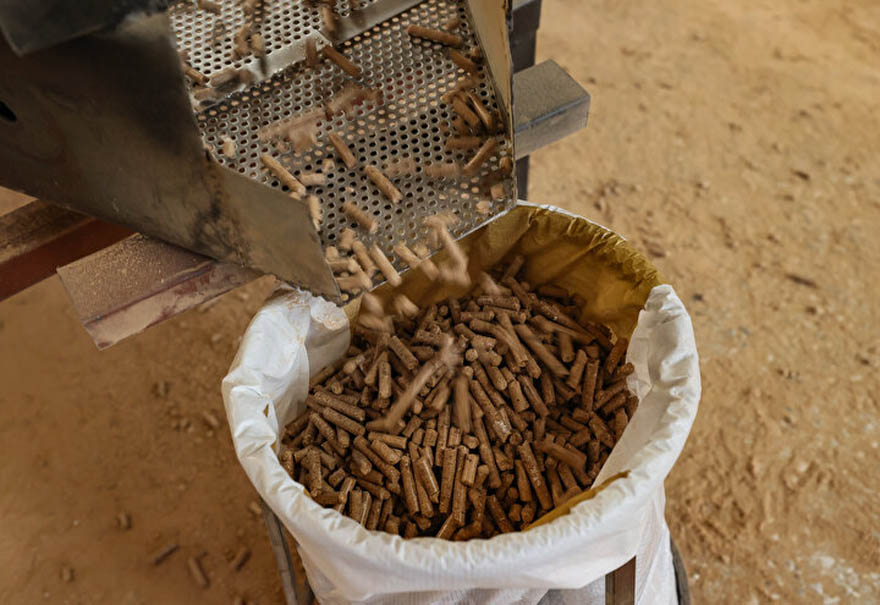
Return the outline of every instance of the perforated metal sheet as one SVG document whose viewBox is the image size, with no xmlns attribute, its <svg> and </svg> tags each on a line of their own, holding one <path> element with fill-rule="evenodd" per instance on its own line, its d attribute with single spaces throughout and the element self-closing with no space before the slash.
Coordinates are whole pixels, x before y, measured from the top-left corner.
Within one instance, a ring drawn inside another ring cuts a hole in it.
<svg viewBox="0 0 880 605">
<path fill-rule="evenodd" d="M 340 209 L 344 201 L 352 201 L 375 216 L 381 228 L 372 236 L 359 229 L 359 237 L 368 245 L 375 242 L 390 255 L 394 243 L 412 244 L 425 236 L 422 218 L 443 211 L 453 211 L 461 220 L 452 230 L 456 237 L 471 230 L 512 204 L 513 174 L 504 175 L 505 199 L 492 203 L 489 215 L 477 213 L 476 202 L 489 199 L 487 184 L 493 172 L 496 179 L 500 157 L 512 155 L 509 134 L 475 177 L 446 180 L 429 179 L 423 174 L 392 179 L 405 198 L 398 205 L 389 201 L 362 172 L 363 165 L 372 164 L 384 169 L 388 162 L 412 157 L 417 163 L 458 161 L 463 167 L 474 151 L 445 152 L 444 143 L 452 130 L 453 110 L 439 99 L 465 74 L 448 59 L 446 46 L 410 37 L 404 30 L 409 23 L 438 28 L 457 15 L 463 23 L 455 33 L 465 40 L 464 50 L 477 44 L 464 4 L 450 0 L 428 0 L 350 39 L 337 48 L 364 70 L 358 85 L 382 90 L 384 103 L 378 106 L 362 104 L 348 117 L 341 115 L 318 124 L 318 144 L 305 153 L 279 152 L 274 143 L 260 142 L 258 130 L 286 117 L 301 115 L 319 107 L 353 80 L 328 60 L 313 68 L 298 64 L 244 90 L 232 94 L 196 116 L 206 142 L 221 163 L 267 185 L 285 190 L 273 175 L 264 169 L 259 158 L 262 153 L 271 153 L 295 175 L 321 171 L 324 158 L 333 158 L 336 166 L 323 186 L 309 187 L 309 192 L 321 198 L 325 216 L 321 233 L 323 245 L 332 245 L 343 228 L 357 226 L 345 218 Z M 269 1 L 263 18 L 292 43 L 320 27 L 320 20 L 306 3 L 285 3 L 283 9 Z M 213 14 L 197 11 L 207 19 L 180 19 L 179 44 L 184 47 L 206 40 Z M 231 44 L 219 55 L 190 46 L 191 64 L 209 74 L 231 64 Z M 347 170 L 326 137 L 331 132 L 340 133 L 361 163 L 354 170 Z M 478 93 L 485 106 L 498 112 L 486 67 Z M 232 138 L 238 155 L 232 160 L 221 154 L 222 135 Z M 237 2 L 224 1 L 224 13 L 243 17 Z M 280 43 L 265 30 L 267 46 Z M 274 10 L 283 14 L 277 19 L 271 15 Z M 189 16 L 195 8 L 181 13 Z"/>
<path fill-rule="evenodd" d="M 233 41 L 235 35 L 246 21 L 242 0 L 220 0 L 215 3 L 222 8 L 219 15 L 198 7 L 196 3 L 185 0 L 173 5 L 169 11 L 179 50 L 186 53 L 192 66 L 208 77 L 229 66 L 237 68 L 258 64 L 258 59 L 252 55 L 237 59 L 233 57 Z M 258 3 L 253 17 L 254 29 L 264 36 L 267 54 L 288 47 L 309 37 L 320 34 L 323 27 L 319 3 L 300 0 L 265 0 Z M 378 0 L 353 0 L 337 2 L 337 12 L 341 18 L 374 3 Z"/>
</svg>

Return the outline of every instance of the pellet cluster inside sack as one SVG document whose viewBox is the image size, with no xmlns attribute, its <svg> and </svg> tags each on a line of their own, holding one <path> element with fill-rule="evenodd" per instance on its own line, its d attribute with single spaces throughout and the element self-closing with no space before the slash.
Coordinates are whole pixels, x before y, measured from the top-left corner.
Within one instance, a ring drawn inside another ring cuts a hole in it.
<svg viewBox="0 0 880 605">
<path fill-rule="evenodd" d="M 377 299 L 367 294 L 361 314 L 367 321 L 357 324 L 348 357 L 313 378 L 306 410 L 286 427 L 280 461 L 293 478 L 303 484 L 316 502 L 345 514 L 367 527 L 407 537 L 427 536 L 463 540 L 517 531 L 591 486 L 639 403 L 625 386 L 633 365 L 624 362 L 628 343 L 603 325 L 578 320 L 585 301 L 554 285 L 533 288 L 518 277 L 524 261 L 519 256 L 490 276 L 484 273 L 472 294 L 419 310 L 409 301 L 395 305 L 396 317 L 384 316 Z"/>
</svg>

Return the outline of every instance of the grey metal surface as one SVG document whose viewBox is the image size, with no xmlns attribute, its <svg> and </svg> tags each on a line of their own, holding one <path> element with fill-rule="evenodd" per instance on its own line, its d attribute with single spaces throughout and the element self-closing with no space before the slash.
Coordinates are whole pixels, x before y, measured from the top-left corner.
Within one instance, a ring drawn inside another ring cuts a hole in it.
<svg viewBox="0 0 880 605">
<path fill-rule="evenodd" d="M 516 151 L 517 158 L 525 157 L 538 149 L 583 129 L 586 125 L 590 102 L 590 96 L 578 83 L 553 60 L 547 60 L 534 66 L 518 72 L 514 80 Z"/>
<path fill-rule="evenodd" d="M 259 158 L 261 153 L 271 153 L 296 176 L 321 170 L 325 158 L 335 158 L 336 169 L 328 174 L 327 184 L 309 189 L 322 200 L 325 220 L 320 235 L 324 245 L 332 245 L 343 228 L 355 225 L 340 212 L 343 201 L 352 201 L 372 214 L 379 222 L 379 231 L 371 236 L 360 231 L 365 244 L 377 243 L 388 252 L 395 243 L 411 244 L 425 235 L 422 218 L 441 211 L 454 211 L 461 219 L 454 229 L 455 236 L 471 230 L 512 204 L 513 171 L 503 176 L 508 198 L 492 203 L 490 215 L 476 212 L 476 202 L 489 199 L 487 181 L 498 168 L 500 157 L 511 154 L 510 142 L 499 147 L 477 176 L 451 180 L 429 179 L 423 172 L 393 180 L 404 196 L 403 202 L 394 205 L 363 175 L 362 166 L 370 163 L 383 168 L 387 163 L 409 157 L 418 163 L 459 161 L 464 166 L 474 151 L 444 151 L 443 143 L 450 131 L 454 113 L 439 98 L 465 74 L 448 59 L 445 46 L 410 37 L 404 30 L 411 23 L 437 28 L 456 15 L 463 23 L 456 33 L 465 39 L 465 50 L 477 43 L 462 3 L 449 0 L 427 0 L 349 40 L 339 48 L 348 58 L 364 69 L 358 85 L 383 91 L 383 104 L 361 103 L 349 118 L 344 113 L 318 124 L 317 144 L 308 151 L 298 154 L 259 140 L 258 129 L 274 122 L 319 108 L 352 80 L 329 60 L 312 69 L 298 64 L 242 92 L 236 92 L 196 116 L 206 141 L 222 164 L 261 183 L 280 188 L 280 182 L 263 168 Z M 332 131 L 339 132 L 362 164 L 351 171 L 344 167 L 326 137 Z M 484 66 L 484 77 L 478 93 L 485 106 L 497 110 L 494 93 Z M 226 158 L 221 152 L 223 134 L 233 139 L 239 152 L 235 158 Z"/>
<path fill-rule="evenodd" d="M 675 574 L 676 591 L 678 599 L 678 605 L 691 605 L 691 596 L 689 586 L 689 582 L 685 564 L 678 548 L 674 540 L 670 536 L 670 544 Z"/>
<path fill-rule="evenodd" d="M 332 298 L 339 294 L 304 206 L 207 158 L 182 80 L 181 70 L 166 14 L 130 18 L 113 31 L 85 36 L 32 55 L 17 57 L 6 44 L 0 43 L 0 98 L 17 117 L 14 121 L 0 119 L 0 184 L 124 226 L 221 260 L 257 268 Z"/>
<path fill-rule="evenodd" d="M 164 3 L 160 0 L 0 0 L 0 34 L 5 35 L 7 41 L 16 53 L 20 55 L 50 47 L 83 35 L 115 25 L 129 13 L 141 11 L 156 12 Z"/>
</svg>

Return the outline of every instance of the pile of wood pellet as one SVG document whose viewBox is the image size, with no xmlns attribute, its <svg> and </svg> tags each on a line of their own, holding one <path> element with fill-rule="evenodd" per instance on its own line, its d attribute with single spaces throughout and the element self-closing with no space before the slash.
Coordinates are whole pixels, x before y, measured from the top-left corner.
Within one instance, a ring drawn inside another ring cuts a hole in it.
<svg viewBox="0 0 880 605">
<path fill-rule="evenodd" d="M 534 288 L 517 277 L 524 260 L 518 256 L 494 277 L 483 273 L 473 294 L 420 310 L 412 304 L 394 305 L 395 316 L 388 317 L 377 298 L 366 293 L 348 357 L 314 376 L 304 412 L 287 426 L 279 459 L 291 476 L 305 486 L 314 501 L 351 517 L 366 527 L 408 537 L 427 536 L 463 540 L 519 530 L 590 486 L 637 408 L 638 399 L 627 390 L 626 379 L 634 367 L 625 361 L 627 339 L 614 336 L 607 327 L 579 319 L 585 300 L 551 284 Z"/>
</svg>

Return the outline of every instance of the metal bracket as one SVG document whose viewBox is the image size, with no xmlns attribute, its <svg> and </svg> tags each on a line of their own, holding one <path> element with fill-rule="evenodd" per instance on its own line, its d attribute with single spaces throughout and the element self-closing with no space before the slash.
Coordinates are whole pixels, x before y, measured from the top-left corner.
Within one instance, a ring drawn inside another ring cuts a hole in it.
<svg viewBox="0 0 880 605">
<path fill-rule="evenodd" d="M 528 156 L 535 151 L 582 129 L 586 126 L 590 103 L 590 94 L 553 60 L 547 60 L 541 63 L 525 69 L 515 74 L 513 83 L 515 104 L 514 111 L 516 144 L 515 148 L 517 159 Z"/>
</svg>

